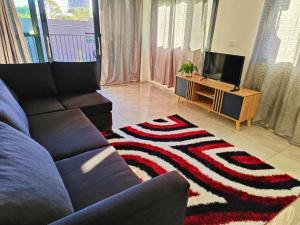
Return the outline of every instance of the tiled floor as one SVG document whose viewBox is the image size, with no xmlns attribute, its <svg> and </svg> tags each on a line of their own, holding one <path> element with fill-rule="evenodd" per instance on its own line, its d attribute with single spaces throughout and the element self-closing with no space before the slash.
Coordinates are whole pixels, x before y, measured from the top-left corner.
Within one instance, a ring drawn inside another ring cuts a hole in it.
<svg viewBox="0 0 300 225">
<path fill-rule="evenodd" d="M 246 150 L 250 153 L 269 163 L 275 167 L 291 175 L 300 180 L 300 147 L 291 146 L 288 141 L 263 128 L 253 126 L 249 128 L 243 125 L 240 132 L 237 132 L 233 122 L 193 105 L 183 100 L 177 103 L 177 98 L 171 91 L 151 83 L 136 83 L 128 85 L 106 87 L 100 92 L 105 96 L 109 98 L 113 103 L 113 124 L 114 128 L 122 127 L 130 124 L 134 124 L 161 117 L 174 114 L 179 114 L 191 122 L 219 137 L 233 144 Z M 300 225 L 300 198 L 292 204 L 278 215 L 270 224 L 275 225 Z"/>
</svg>

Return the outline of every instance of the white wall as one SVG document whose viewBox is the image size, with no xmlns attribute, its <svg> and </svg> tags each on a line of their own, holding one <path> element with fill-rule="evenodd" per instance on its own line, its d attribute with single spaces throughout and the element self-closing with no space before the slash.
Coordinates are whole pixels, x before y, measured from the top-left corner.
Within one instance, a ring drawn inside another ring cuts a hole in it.
<svg viewBox="0 0 300 225">
<path fill-rule="evenodd" d="M 251 57 L 254 46 L 259 25 L 264 4 L 264 0 L 219 0 L 219 5 L 218 9 L 212 46 L 211 50 L 217 52 L 222 52 L 232 54 L 244 55 L 246 57 L 242 79 L 242 85 L 249 65 L 249 61 Z M 232 41 L 236 43 L 235 47 L 229 46 Z"/>
</svg>

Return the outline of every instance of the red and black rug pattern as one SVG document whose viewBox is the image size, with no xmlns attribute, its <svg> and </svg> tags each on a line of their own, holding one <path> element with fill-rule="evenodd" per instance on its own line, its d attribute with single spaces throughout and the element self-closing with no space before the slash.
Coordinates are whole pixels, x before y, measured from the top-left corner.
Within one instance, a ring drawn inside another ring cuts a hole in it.
<svg viewBox="0 0 300 225">
<path fill-rule="evenodd" d="M 189 196 L 185 222 L 186 225 L 215 224 L 265 224 L 298 197 L 300 193 L 300 182 L 288 175 L 276 169 L 244 151 L 237 148 L 223 140 L 218 138 L 177 115 L 167 117 L 114 130 L 104 134 L 108 140 L 117 150 L 127 162 L 135 173 L 144 181 L 170 171 L 176 170 L 188 180 L 190 184 Z"/>
</svg>

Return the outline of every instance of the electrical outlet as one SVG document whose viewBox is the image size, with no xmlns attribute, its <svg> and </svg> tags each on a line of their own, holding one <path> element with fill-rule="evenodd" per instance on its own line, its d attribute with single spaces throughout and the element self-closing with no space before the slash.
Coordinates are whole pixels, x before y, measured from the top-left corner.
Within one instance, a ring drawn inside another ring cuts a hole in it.
<svg viewBox="0 0 300 225">
<path fill-rule="evenodd" d="M 237 47 L 237 41 L 235 40 L 230 40 L 229 43 L 229 47 L 234 47 L 232 48 Z"/>
</svg>

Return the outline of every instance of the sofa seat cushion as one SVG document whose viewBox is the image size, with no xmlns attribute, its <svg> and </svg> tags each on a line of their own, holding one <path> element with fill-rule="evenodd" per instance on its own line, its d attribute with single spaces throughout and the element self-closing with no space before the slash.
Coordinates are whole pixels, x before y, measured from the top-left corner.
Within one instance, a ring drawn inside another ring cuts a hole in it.
<svg viewBox="0 0 300 225">
<path fill-rule="evenodd" d="M 58 111 L 61 111 L 65 109 L 61 103 L 54 97 L 44 97 L 46 98 L 41 98 L 28 100 L 24 100 L 21 104 L 27 116 L 29 116 L 46 113 Z"/>
<path fill-rule="evenodd" d="M 25 113 L 15 98 L 9 90 L 5 83 L 0 78 L 0 121 L 4 122 L 29 136 L 30 136 L 29 132 L 28 121 Z"/>
<path fill-rule="evenodd" d="M 95 92 L 81 94 L 65 95 L 59 97 L 60 101 L 61 101 L 65 108 L 69 109 L 80 108 L 88 117 L 107 112 L 110 112 L 112 109 L 112 102 L 103 96 L 99 93 L 95 91 Z"/>
<path fill-rule="evenodd" d="M 68 157 L 73 156 L 82 152 L 108 145 L 108 142 L 98 130 L 78 108 L 73 110 L 69 110 L 38 115 L 29 117 L 29 123 L 31 135 L 35 140 L 46 148 L 50 153 L 54 160 L 59 160 Z"/>
<path fill-rule="evenodd" d="M 102 200 L 124 190 L 141 182 L 139 178 L 134 174 L 121 156 L 116 151 L 112 146 L 109 146 L 80 154 L 76 156 L 56 162 L 56 165 L 61 175 L 70 196 L 75 211 L 79 210 L 87 206 Z"/>
<path fill-rule="evenodd" d="M 8 224 L 13 225 L 22 224 L 26 225 L 39 224 L 47 224 L 66 216 L 74 212 L 70 198 L 59 173 L 49 153 L 40 145 L 28 136 L 4 123 L 0 122 L 0 213 L 0 224 Z"/>
</svg>

